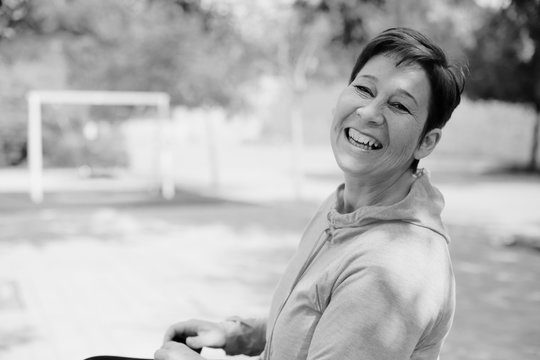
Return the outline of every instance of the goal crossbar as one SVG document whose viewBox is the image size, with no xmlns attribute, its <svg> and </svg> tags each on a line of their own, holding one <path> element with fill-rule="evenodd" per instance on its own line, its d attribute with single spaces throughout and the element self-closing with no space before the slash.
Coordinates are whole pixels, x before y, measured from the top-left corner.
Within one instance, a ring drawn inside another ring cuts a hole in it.
<svg viewBox="0 0 540 360">
<path fill-rule="evenodd" d="M 34 203 L 41 203 L 43 199 L 43 161 L 41 108 L 43 104 L 82 105 L 129 105 L 134 106 L 141 105 L 157 107 L 160 127 L 161 142 L 159 140 L 160 174 L 161 195 L 167 199 L 173 198 L 175 190 L 172 174 L 172 164 L 169 143 L 163 138 L 168 135 L 165 129 L 167 123 L 170 119 L 170 98 L 167 93 L 157 92 L 127 92 L 105 91 L 32 91 L 27 94 L 28 108 L 28 162 L 30 177 L 30 187 L 29 191 L 31 199 Z"/>
</svg>

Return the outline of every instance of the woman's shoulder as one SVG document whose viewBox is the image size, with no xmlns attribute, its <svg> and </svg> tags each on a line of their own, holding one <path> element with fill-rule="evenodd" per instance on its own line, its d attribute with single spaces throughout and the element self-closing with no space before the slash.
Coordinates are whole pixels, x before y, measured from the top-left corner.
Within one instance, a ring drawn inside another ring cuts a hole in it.
<svg viewBox="0 0 540 360">
<path fill-rule="evenodd" d="M 447 254 L 448 248 L 447 235 L 436 231 L 428 227 L 424 227 L 409 223 L 398 221 L 394 221 L 373 227 L 361 234 L 357 235 L 357 240 L 368 242 L 373 245 L 373 252 L 382 256 L 382 260 L 394 256 L 400 258 L 406 253 L 417 261 L 421 259 L 428 260 L 436 253 Z"/>
<path fill-rule="evenodd" d="M 430 286 L 434 283 L 440 282 L 442 278 L 452 281 L 453 275 L 451 261 L 448 250 L 448 245 L 444 237 L 428 229 L 402 223 L 394 223 L 386 226 L 382 229 L 378 227 L 366 232 L 355 239 L 349 252 L 350 259 L 349 266 L 351 271 L 365 271 L 372 272 L 374 276 L 379 276 L 393 286 L 400 288 L 403 283 L 420 289 L 426 286 Z"/>
</svg>

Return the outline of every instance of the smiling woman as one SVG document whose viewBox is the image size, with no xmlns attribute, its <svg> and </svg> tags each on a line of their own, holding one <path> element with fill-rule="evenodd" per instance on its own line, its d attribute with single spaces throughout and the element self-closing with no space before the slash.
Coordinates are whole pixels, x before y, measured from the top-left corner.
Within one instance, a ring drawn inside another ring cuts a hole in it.
<svg viewBox="0 0 540 360">
<path fill-rule="evenodd" d="M 370 185 L 376 190 L 386 187 L 401 187 L 400 182 L 411 181 L 408 171 L 414 160 L 427 156 L 433 149 L 440 137 L 440 129 L 433 129 L 419 141 L 427 119 L 430 95 L 430 84 L 422 67 L 410 65 L 397 66 L 397 60 L 392 55 L 377 55 L 368 61 L 348 87 L 342 93 L 337 104 L 332 128 L 331 141 L 336 161 L 344 173 L 349 191 L 358 186 L 367 190 Z M 353 207 L 376 204 L 378 200 L 368 196 L 355 196 L 351 198 L 357 202 Z M 391 192 L 393 196 L 402 196 L 403 194 Z"/>
<path fill-rule="evenodd" d="M 344 181 L 321 206 L 308 225 L 297 250 L 276 290 L 268 319 L 230 318 L 220 324 L 196 320 L 175 323 L 166 333 L 164 346 L 156 352 L 155 359 L 201 359 L 189 347 L 199 349 L 204 346 L 222 348 L 229 354 L 259 355 L 264 360 L 342 359 L 412 359 L 435 360 L 450 329 L 455 309 L 455 284 L 448 248 L 449 238 L 440 216 L 444 202 L 442 195 L 431 183 L 426 172 L 417 169 L 418 162 L 430 154 L 441 138 L 442 129 L 459 103 L 464 81 L 463 70 L 449 66 L 444 52 L 425 36 L 411 29 L 395 28 L 382 33 L 367 44 L 353 69 L 349 83 L 340 96 L 336 105 L 330 137 L 335 158 L 343 173 Z M 186 336 L 186 346 L 170 341 L 178 335 Z"/>
</svg>

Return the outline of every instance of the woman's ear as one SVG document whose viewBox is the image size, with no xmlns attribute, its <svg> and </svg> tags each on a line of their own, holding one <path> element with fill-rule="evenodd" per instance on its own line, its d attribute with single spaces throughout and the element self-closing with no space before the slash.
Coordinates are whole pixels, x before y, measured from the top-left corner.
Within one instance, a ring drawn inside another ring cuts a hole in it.
<svg viewBox="0 0 540 360">
<path fill-rule="evenodd" d="M 437 128 L 431 130 L 424 136 L 414 154 L 414 158 L 418 160 L 424 158 L 430 154 L 441 139 L 442 133 L 441 129 Z"/>
</svg>

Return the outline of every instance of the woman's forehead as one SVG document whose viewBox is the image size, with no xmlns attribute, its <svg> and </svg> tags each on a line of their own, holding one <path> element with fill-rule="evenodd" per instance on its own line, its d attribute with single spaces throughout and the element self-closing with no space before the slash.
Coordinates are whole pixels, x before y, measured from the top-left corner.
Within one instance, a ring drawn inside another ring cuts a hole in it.
<svg viewBox="0 0 540 360">
<path fill-rule="evenodd" d="M 368 60 L 355 76 L 357 77 L 361 74 L 365 74 L 369 72 L 377 71 L 377 70 L 382 68 L 383 72 L 389 70 L 402 73 L 419 72 L 423 74 L 427 79 L 427 74 L 421 65 L 412 61 L 405 61 L 401 59 L 396 55 L 392 54 L 380 54 L 374 56 Z"/>
</svg>

